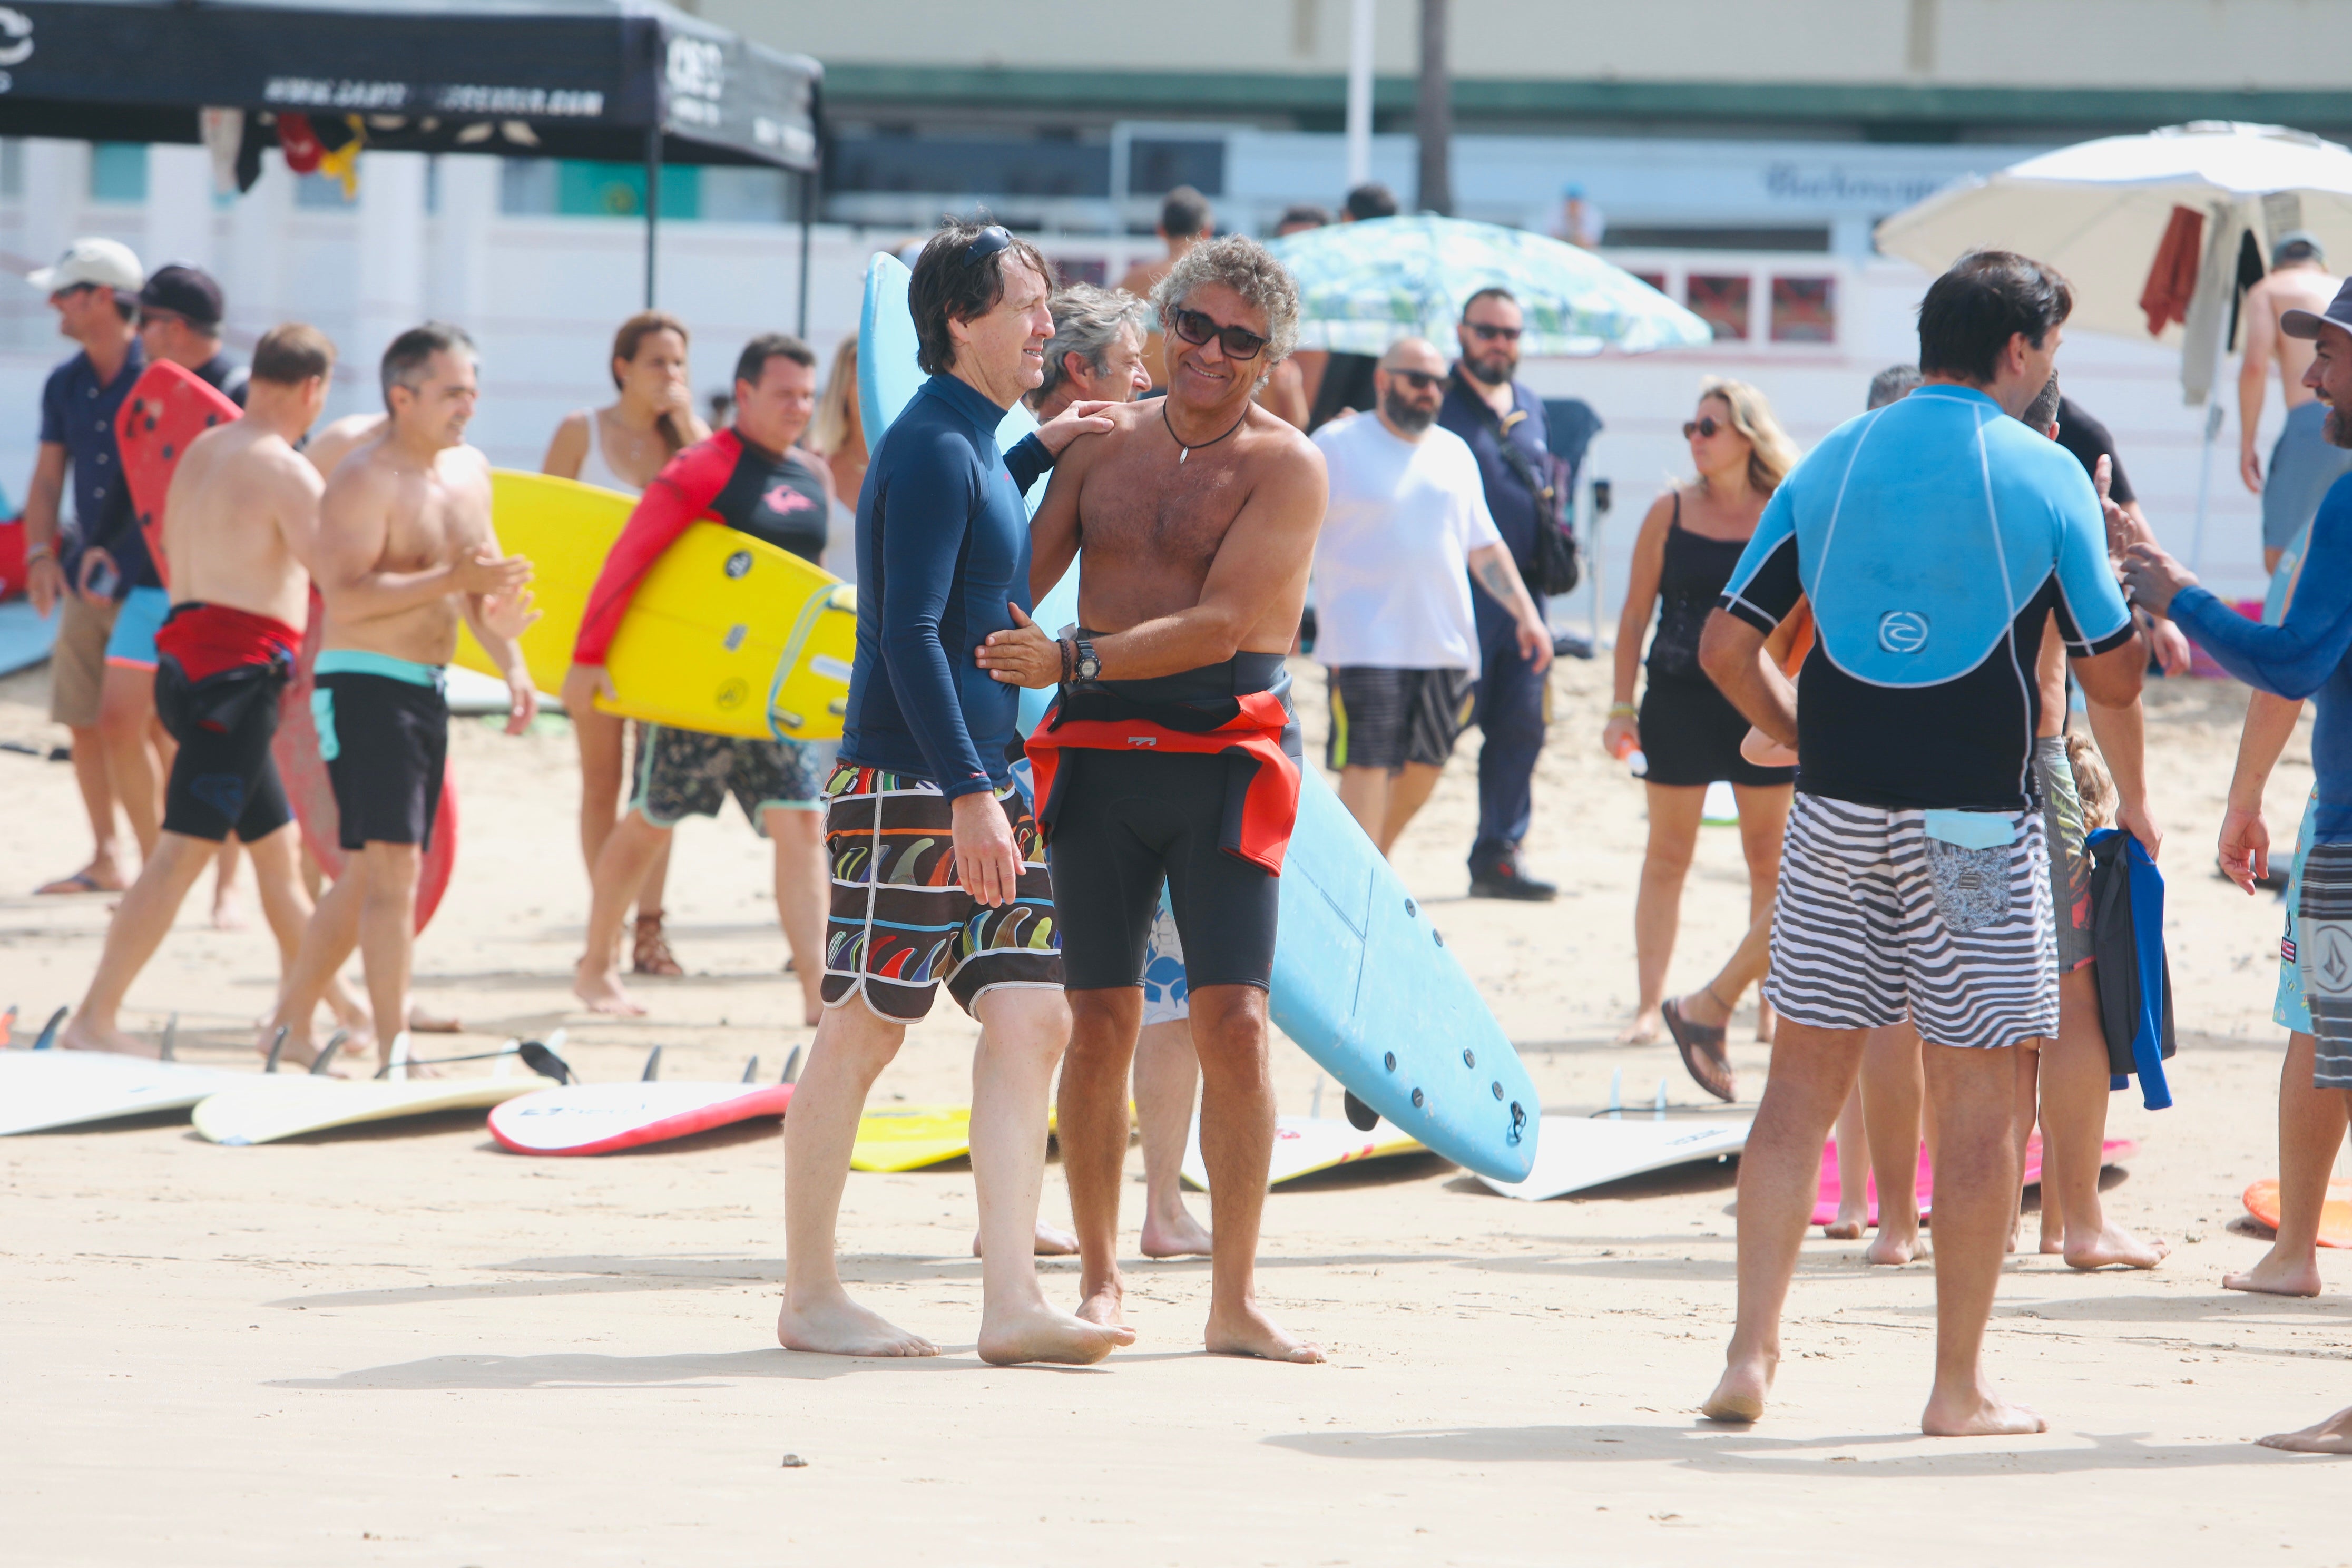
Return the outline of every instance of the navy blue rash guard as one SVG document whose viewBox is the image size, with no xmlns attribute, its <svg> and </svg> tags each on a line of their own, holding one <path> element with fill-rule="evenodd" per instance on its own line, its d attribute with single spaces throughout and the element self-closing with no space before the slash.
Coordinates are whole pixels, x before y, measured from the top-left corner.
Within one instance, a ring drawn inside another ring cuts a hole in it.
<svg viewBox="0 0 2352 1568">
<path fill-rule="evenodd" d="M 940 374 L 920 388 L 874 449 L 856 512 L 858 614 L 856 656 L 840 755 L 844 763 L 910 773 L 933 783 L 950 798 L 1009 784 L 1007 748 L 1016 736 L 1019 690 L 977 667 L 973 651 L 992 632 L 1012 626 L 1007 601 L 1031 609 L 1029 516 L 1022 497 L 1055 459 L 1034 435 L 1001 454 L 993 436 L 1005 412 L 964 382 Z"/>
<path fill-rule="evenodd" d="M 2350 475 L 2334 481 L 2311 525 L 2308 547 L 2286 617 L 2275 627 L 2246 620 L 2201 586 L 2188 587 L 2172 600 L 2168 614 L 2189 638 L 2210 653 L 2231 675 L 2267 692 L 2294 700 L 2316 698 L 2312 748 L 2318 795 L 2315 824 L 2316 842 L 2352 843 L 2352 480 Z"/>
</svg>

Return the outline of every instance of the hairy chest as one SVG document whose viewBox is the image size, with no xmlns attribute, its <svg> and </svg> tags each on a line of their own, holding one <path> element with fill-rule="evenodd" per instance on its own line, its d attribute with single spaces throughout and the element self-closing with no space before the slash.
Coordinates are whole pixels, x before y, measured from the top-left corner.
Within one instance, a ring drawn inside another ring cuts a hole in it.
<svg viewBox="0 0 2352 1568">
<path fill-rule="evenodd" d="M 1249 492 L 1245 478 L 1230 457 L 1196 453 L 1182 462 L 1165 451 L 1153 451 L 1139 444 L 1097 465 L 1088 474 L 1081 498 L 1081 542 L 1089 558 L 1100 562 L 1126 559 L 1191 564 L 1203 573 L 1213 559 Z"/>
</svg>

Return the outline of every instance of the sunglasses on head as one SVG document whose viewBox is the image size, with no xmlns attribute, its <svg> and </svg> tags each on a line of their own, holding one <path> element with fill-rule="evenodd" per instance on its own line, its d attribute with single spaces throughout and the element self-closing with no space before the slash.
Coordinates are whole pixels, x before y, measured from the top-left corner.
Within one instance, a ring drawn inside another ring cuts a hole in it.
<svg viewBox="0 0 2352 1568">
<path fill-rule="evenodd" d="M 1446 378 L 1442 374 L 1405 369 L 1391 369 L 1385 373 L 1394 381 L 1400 381 L 1418 391 L 1433 390 L 1443 386 Z"/>
<path fill-rule="evenodd" d="M 1213 337 L 1218 340 L 1226 358 L 1240 361 L 1252 360 L 1258 356 L 1268 342 L 1266 338 L 1238 326 L 1221 325 L 1211 317 L 1200 311 L 1180 308 L 1173 312 L 1172 325 L 1175 334 L 1188 343 L 1197 346 L 1206 344 Z"/>
<path fill-rule="evenodd" d="M 1703 416 L 1697 419 L 1685 422 L 1682 431 L 1686 439 L 1696 436 L 1711 438 L 1726 427 L 1711 416 Z"/>
<path fill-rule="evenodd" d="M 969 265 L 1009 248 L 1013 242 L 1010 233 L 1003 226 L 992 225 L 981 229 L 975 238 L 966 246 L 962 255 L 964 264 Z"/>
<path fill-rule="evenodd" d="M 1523 328 L 1496 325 L 1488 323 L 1469 322 L 1465 323 L 1468 330 L 1483 342 L 1503 341 L 1516 342 L 1522 335 Z"/>
</svg>

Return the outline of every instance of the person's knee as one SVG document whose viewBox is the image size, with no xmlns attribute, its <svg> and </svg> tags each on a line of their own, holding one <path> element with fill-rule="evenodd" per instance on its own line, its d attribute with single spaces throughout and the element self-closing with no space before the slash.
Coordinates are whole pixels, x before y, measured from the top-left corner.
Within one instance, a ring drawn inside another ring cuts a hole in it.
<svg viewBox="0 0 2352 1568">
<path fill-rule="evenodd" d="M 390 899 L 413 900 L 420 878 L 421 853 L 418 846 L 375 841 L 365 845 L 362 854 L 368 868 L 367 892 L 372 900 Z"/>
<path fill-rule="evenodd" d="M 1237 984 L 1193 988 L 1189 994 L 1192 1038 L 1204 1075 L 1213 1068 L 1222 1073 L 1240 1068 L 1262 1068 L 1266 1029 L 1266 993 L 1255 986 Z"/>
</svg>

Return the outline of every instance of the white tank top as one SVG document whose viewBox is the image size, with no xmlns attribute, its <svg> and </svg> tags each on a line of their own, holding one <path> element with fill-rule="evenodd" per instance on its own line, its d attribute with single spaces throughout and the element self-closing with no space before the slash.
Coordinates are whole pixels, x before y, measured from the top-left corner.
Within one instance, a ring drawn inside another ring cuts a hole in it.
<svg viewBox="0 0 2352 1568">
<path fill-rule="evenodd" d="M 593 409 L 586 412 L 589 440 L 588 449 L 577 477 L 580 482 L 632 495 L 642 495 L 643 487 L 631 483 L 617 473 L 605 458 L 601 433 L 601 415 Z"/>
</svg>

